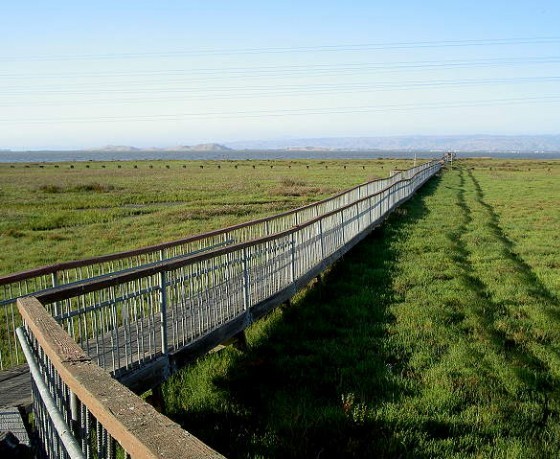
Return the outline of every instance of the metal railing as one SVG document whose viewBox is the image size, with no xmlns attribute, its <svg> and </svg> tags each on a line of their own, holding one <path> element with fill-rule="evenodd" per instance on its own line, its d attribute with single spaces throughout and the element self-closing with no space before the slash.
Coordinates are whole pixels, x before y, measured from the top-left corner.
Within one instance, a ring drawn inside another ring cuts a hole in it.
<svg viewBox="0 0 560 459">
<path fill-rule="evenodd" d="M 292 296 L 298 284 L 324 269 L 325 264 L 348 250 L 353 240 L 383 220 L 389 212 L 406 199 L 440 167 L 439 162 L 432 162 L 381 181 L 389 185 L 340 207 L 273 234 L 195 254 L 163 261 L 112 275 L 90 279 L 46 291 L 35 295 L 60 324 L 96 363 L 118 377 L 152 363 L 157 358 L 188 347 L 211 332 L 236 320 L 241 328 L 255 316 L 253 309 L 273 298 Z"/>
<path fill-rule="evenodd" d="M 33 407 L 36 454 L 39 458 L 75 459 L 158 458 L 223 458 L 220 455 L 167 418 L 115 380 L 106 372 L 92 362 L 84 352 L 56 322 L 35 298 L 18 299 L 18 306 L 26 325 L 18 329 L 17 334 L 30 366 L 34 399 Z"/>
<path fill-rule="evenodd" d="M 100 256 L 82 260 L 60 263 L 0 277 L 0 370 L 23 363 L 23 357 L 15 335 L 15 329 L 22 324 L 15 303 L 18 297 L 37 294 L 62 285 L 69 285 L 84 280 L 129 271 L 142 266 L 150 266 L 165 260 L 169 260 L 191 254 L 195 254 L 272 235 L 304 223 L 368 196 L 389 188 L 401 178 L 407 179 L 426 165 L 421 165 L 407 171 L 401 171 L 389 178 L 371 181 L 357 186 L 324 200 L 301 207 L 295 210 L 170 242 L 129 251 Z"/>
<path fill-rule="evenodd" d="M 148 388 L 145 383 L 154 384 L 146 374 L 155 374 L 159 383 L 191 356 L 196 355 L 233 336 L 267 311 L 289 298 L 361 240 L 392 211 L 441 168 L 441 162 L 433 161 L 383 180 L 377 190 L 273 234 L 221 247 L 59 287 L 16 301 L 26 326 L 18 332 L 33 370 L 35 393 L 34 409 L 41 447 L 46 457 L 73 457 L 69 451 L 77 446 L 65 440 L 67 430 L 72 433 L 84 457 L 115 457 L 116 452 L 134 457 L 218 457 L 216 453 L 145 404 L 116 379 L 137 390 Z"/>
</svg>

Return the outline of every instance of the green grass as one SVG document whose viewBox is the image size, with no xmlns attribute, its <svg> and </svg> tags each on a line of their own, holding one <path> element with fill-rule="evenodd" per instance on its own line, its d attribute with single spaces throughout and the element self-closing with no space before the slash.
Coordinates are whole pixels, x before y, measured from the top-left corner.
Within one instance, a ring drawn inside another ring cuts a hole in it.
<svg viewBox="0 0 560 459">
<path fill-rule="evenodd" d="M 344 161 L 142 161 L 21 164 L 0 164 L 0 194 L 2 218 L 0 222 L 0 275 L 48 264 L 131 249 L 177 239 L 284 211 L 327 197 L 339 191 L 371 179 L 388 176 L 391 169 L 412 167 L 412 161 L 391 160 Z"/>
<path fill-rule="evenodd" d="M 316 285 L 299 295 L 289 309 L 278 309 L 248 330 L 249 349 L 244 353 L 232 348 L 212 354 L 174 376 L 164 386 L 167 413 L 195 435 L 229 457 L 328 457 L 471 457 L 524 458 L 557 457 L 560 446 L 560 245 L 557 234 L 560 222 L 557 200 L 560 195 L 560 162 L 462 160 L 459 167 L 429 182 L 420 193 L 392 216 L 385 226 L 362 243 L 333 268 L 321 285 Z"/>
</svg>

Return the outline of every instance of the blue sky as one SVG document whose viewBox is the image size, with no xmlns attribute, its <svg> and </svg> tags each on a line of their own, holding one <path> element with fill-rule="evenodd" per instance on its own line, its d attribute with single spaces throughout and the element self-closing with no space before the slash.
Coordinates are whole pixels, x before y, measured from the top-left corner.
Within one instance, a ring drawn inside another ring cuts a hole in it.
<svg viewBox="0 0 560 459">
<path fill-rule="evenodd" d="M 0 149 L 83 148 L 112 144 L 169 146 L 204 142 L 299 137 L 362 136 L 424 134 L 557 134 L 560 108 L 560 1 L 390 1 L 290 1 L 274 2 L 186 1 L 7 2 L 0 16 L 0 59 Z"/>
</svg>

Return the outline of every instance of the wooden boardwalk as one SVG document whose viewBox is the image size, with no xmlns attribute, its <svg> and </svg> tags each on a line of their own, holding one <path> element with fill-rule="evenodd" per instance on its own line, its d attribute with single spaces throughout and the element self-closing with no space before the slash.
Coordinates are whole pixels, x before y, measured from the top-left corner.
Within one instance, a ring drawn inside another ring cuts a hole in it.
<svg viewBox="0 0 560 459">
<path fill-rule="evenodd" d="M 32 401 L 31 382 L 29 371 L 27 365 L 23 365 L 16 367 L 0 372 L 0 408 L 16 407 L 17 406 L 26 407 L 30 405 Z"/>
<path fill-rule="evenodd" d="M 30 440 L 26 429 L 24 425 L 19 411 L 17 407 L 10 407 L 4 408 L 0 408 L 0 432 L 11 432 L 18 439 L 20 444 L 30 446 Z"/>
<path fill-rule="evenodd" d="M 146 352 L 142 355 L 137 351 L 144 346 L 139 346 L 139 341 L 152 339 L 150 335 L 155 329 L 157 340 L 161 339 L 160 329 L 161 325 L 161 318 L 157 315 L 149 319 L 145 318 L 143 326 L 140 333 L 130 333 L 130 327 L 120 326 L 116 332 L 108 333 L 91 340 L 83 346 L 92 360 L 109 371 L 113 368 L 117 379 L 123 376 L 130 380 L 130 375 L 138 369 L 138 365 L 142 360 L 154 362 L 162 357 L 161 351 L 156 353 Z M 28 366 L 24 364 L 10 369 L 0 371 L 0 409 L 15 407 L 28 408 L 32 403 L 32 397 L 31 378 Z M 173 318 L 170 314 L 167 318 L 167 325 L 170 330 L 174 326 Z M 135 386 L 136 378 L 132 378 L 128 385 Z M 151 388 L 150 384 L 139 386 L 145 390 Z M 185 342 L 186 347 L 193 342 Z M 216 341 L 215 345 L 221 344 Z M 118 347 L 114 344 L 118 342 Z"/>
</svg>

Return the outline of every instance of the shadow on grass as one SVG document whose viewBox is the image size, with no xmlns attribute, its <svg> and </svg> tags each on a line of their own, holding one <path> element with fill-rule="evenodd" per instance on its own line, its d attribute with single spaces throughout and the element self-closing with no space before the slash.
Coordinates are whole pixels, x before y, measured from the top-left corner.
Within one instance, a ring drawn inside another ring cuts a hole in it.
<svg viewBox="0 0 560 459">
<path fill-rule="evenodd" d="M 545 364 L 525 346 L 514 341 L 505 330 L 497 330 L 495 324 L 502 318 L 507 316 L 507 308 L 503 303 L 493 300 L 490 288 L 478 274 L 471 260 L 473 248 L 469 246 L 465 238 L 472 229 L 467 228 L 473 221 L 472 212 L 465 197 L 466 186 L 473 187 L 476 201 L 487 211 L 487 217 L 482 222 L 490 229 L 494 238 L 500 243 L 504 256 L 513 263 L 516 271 L 522 275 L 520 279 L 524 284 L 531 286 L 536 277 L 530 267 L 512 253 L 513 244 L 504 233 L 498 223 L 498 217 L 493 208 L 483 201 L 483 192 L 470 170 L 459 167 L 459 186 L 456 190 L 457 196 L 457 204 L 461 211 L 462 221 L 458 222 L 457 227 L 448 237 L 453 245 L 454 260 L 457 267 L 457 276 L 473 294 L 475 299 L 465 310 L 476 318 L 476 323 L 480 325 L 476 332 L 482 334 L 499 359 L 504 359 L 513 370 L 519 380 L 527 387 L 536 387 L 540 390 L 547 391 L 552 390 Z M 467 185 L 464 176 L 465 169 L 470 180 Z"/>
<path fill-rule="evenodd" d="M 487 211 L 489 220 L 488 226 L 502 245 L 505 257 L 515 266 L 516 271 L 522 275 L 523 281 L 526 285 L 532 286 L 530 293 L 538 300 L 543 302 L 552 303 L 554 307 L 553 313 L 550 318 L 554 320 L 560 319 L 560 315 L 558 312 L 558 306 L 560 306 L 560 301 L 540 280 L 529 265 L 518 254 L 514 252 L 515 245 L 507 236 L 500 225 L 499 217 L 494 208 L 485 201 L 484 193 L 479 182 L 475 177 L 471 170 L 467 170 L 469 177 L 472 181 L 474 187 L 477 202 Z"/>
<path fill-rule="evenodd" d="M 365 406 L 372 408 L 386 401 L 396 401 L 408 391 L 400 379 L 392 376 L 404 362 L 399 362 L 386 351 L 387 327 L 394 321 L 387 309 L 394 297 L 391 280 L 396 255 L 392 248 L 396 240 L 406 236 L 406 228 L 425 216 L 428 211 L 423 200 L 436 191 L 440 180 L 437 176 L 423 186 L 417 195 L 393 214 L 386 223 L 357 246 L 325 276 L 290 307 L 276 311 L 250 332 L 250 347 L 246 353 L 226 350 L 232 358 L 226 370 L 212 378 L 219 399 L 207 404 L 195 402 L 195 407 L 184 413 L 174 412 L 169 414 L 186 429 L 228 457 L 365 457 L 398 456 L 402 447 L 388 426 L 365 416 Z"/>
</svg>

